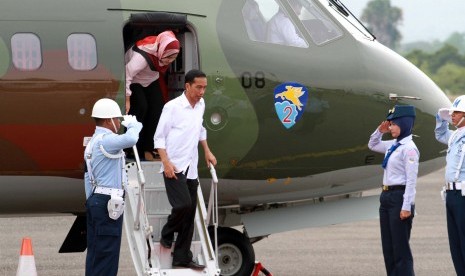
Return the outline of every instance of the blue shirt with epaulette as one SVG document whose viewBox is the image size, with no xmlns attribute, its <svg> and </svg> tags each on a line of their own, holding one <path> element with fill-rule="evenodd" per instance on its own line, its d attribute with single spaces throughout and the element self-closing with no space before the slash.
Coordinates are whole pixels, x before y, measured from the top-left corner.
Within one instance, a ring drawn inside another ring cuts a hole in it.
<svg viewBox="0 0 465 276">
<path fill-rule="evenodd" d="M 446 182 L 456 182 L 465 181 L 465 162 L 460 160 L 463 159 L 465 146 L 465 127 L 462 127 L 454 131 L 449 129 L 448 125 L 449 125 L 448 121 L 441 119 L 437 114 L 436 119 L 435 137 L 438 141 L 444 144 L 448 145 L 446 160 L 447 164 L 446 165 L 445 176 Z M 462 162 L 460 168 L 458 168 L 460 162 Z"/>
<path fill-rule="evenodd" d="M 130 148 L 137 143 L 142 124 L 138 122 L 129 124 L 126 133 L 119 135 L 106 128 L 97 126 L 92 139 L 101 134 L 103 134 L 103 138 L 93 144 L 91 163 L 93 175 L 97 186 L 112 188 L 122 189 L 122 184 L 125 180 L 122 173 L 124 165 L 122 158 L 115 159 L 107 158 L 100 149 L 100 144 L 109 154 L 116 154 L 120 153 L 122 149 Z M 93 188 L 89 178 L 88 172 L 86 172 L 84 177 L 86 198 L 90 196 Z"/>
</svg>

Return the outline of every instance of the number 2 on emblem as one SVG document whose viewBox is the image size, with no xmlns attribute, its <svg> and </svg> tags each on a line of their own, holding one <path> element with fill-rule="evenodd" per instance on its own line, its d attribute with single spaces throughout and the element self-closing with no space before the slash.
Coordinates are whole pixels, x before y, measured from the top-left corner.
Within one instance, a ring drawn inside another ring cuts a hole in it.
<svg viewBox="0 0 465 276">
<path fill-rule="evenodd" d="M 286 106 L 283 111 L 285 111 L 283 112 L 287 114 L 286 115 L 283 119 L 283 123 L 289 123 L 293 122 L 289 119 L 292 114 L 293 111 L 291 107 L 290 106 Z"/>
</svg>

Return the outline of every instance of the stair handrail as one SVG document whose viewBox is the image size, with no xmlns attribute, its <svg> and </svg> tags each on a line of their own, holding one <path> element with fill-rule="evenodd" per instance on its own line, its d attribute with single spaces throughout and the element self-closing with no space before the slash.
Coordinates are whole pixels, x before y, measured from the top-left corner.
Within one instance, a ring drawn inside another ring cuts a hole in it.
<svg viewBox="0 0 465 276">
<path fill-rule="evenodd" d="M 136 217 L 134 223 L 134 228 L 136 231 L 140 229 L 140 217 L 142 210 L 146 214 L 145 206 L 145 184 L 146 182 L 143 170 L 141 164 L 139 155 L 136 146 L 133 146 L 134 155 L 138 172 L 139 191 L 137 206 Z M 153 231 L 153 227 L 149 224 L 147 215 L 143 215 L 145 216 L 143 217 L 144 221 L 144 232 L 147 243 L 147 258 L 148 264 L 151 268 L 151 250 L 152 250 L 149 239 L 151 239 L 151 235 Z"/>
<path fill-rule="evenodd" d="M 215 168 L 210 162 L 210 173 L 212 177 L 211 187 L 207 212 L 207 216 L 205 220 L 205 224 L 209 225 L 211 219 L 212 219 L 212 223 L 214 227 L 214 240 L 215 246 L 214 245 L 215 256 L 215 261 L 218 268 L 218 239 L 217 235 L 218 223 L 218 199 L 217 188 L 218 180 Z"/>
<path fill-rule="evenodd" d="M 139 155 L 136 146 L 133 146 L 133 149 L 137 168 L 138 172 L 138 180 L 140 189 L 138 199 L 137 209 L 135 223 L 134 221 L 134 226 L 135 230 L 139 230 L 140 228 L 140 213 L 141 207 L 143 203 L 143 198 L 145 182 L 145 176 L 144 176 L 140 161 Z"/>
</svg>

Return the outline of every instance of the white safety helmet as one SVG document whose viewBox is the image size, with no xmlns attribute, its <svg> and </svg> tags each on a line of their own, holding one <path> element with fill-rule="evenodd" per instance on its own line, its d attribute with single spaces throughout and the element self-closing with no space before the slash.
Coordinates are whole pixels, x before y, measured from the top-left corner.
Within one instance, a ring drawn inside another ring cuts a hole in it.
<svg viewBox="0 0 465 276">
<path fill-rule="evenodd" d="M 465 112 L 465 95 L 464 95 L 457 97 L 450 108 L 440 108 L 438 113 L 441 118 L 446 121 L 451 122 L 451 115 L 454 111 Z"/>
<path fill-rule="evenodd" d="M 121 112 L 120 108 L 117 103 L 113 100 L 108 98 L 102 98 L 95 103 L 93 107 L 92 113 L 92 117 L 97 118 L 107 119 L 112 118 L 121 117 L 123 116 Z"/>
<path fill-rule="evenodd" d="M 454 101 L 451 108 L 449 108 L 449 112 L 451 113 L 455 111 L 464 112 L 465 112 L 465 95 L 463 95 L 458 97 L 454 100 Z"/>
</svg>

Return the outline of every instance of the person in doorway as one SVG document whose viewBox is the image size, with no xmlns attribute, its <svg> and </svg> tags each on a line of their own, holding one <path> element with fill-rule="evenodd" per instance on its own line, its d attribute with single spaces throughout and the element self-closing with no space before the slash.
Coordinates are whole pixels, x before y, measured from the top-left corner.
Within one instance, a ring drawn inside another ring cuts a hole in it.
<svg viewBox="0 0 465 276">
<path fill-rule="evenodd" d="M 278 11 L 270 20 L 267 24 L 267 42 L 271 43 L 284 45 L 304 48 L 308 46 L 304 39 L 299 35 L 295 26 L 291 20 L 281 6 Z M 292 8 L 298 17 L 300 15 L 302 8 L 302 4 L 297 0 L 290 0 L 289 2 Z"/>
<path fill-rule="evenodd" d="M 449 245 L 453 263 L 457 275 L 465 275 L 465 163 L 463 162 L 465 157 L 465 94 L 455 99 L 451 108 L 443 108 L 439 109 L 436 119 L 435 136 L 438 141 L 449 146 L 448 147 L 446 158 L 445 179 L 445 192 L 444 199 L 446 202 L 446 213 Z M 453 131 L 449 129 L 449 123 L 453 124 L 457 129 Z"/>
<path fill-rule="evenodd" d="M 138 121 L 142 122 L 143 126 L 137 146 L 138 151 L 144 160 L 153 160 L 157 157 L 154 151 L 153 138 L 164 103 L 169 100 L 168 91 L 164 76 L 169 66 L 176 58 L 180 50 L 180 44 L 172 31 L 165 31 L 156 36 L 148 36 L 136 42 L 134 46 L 126 52 L 126 114 L 135 115 Z"/>
<path fill-rule="evenodd" d="M 382 122 L 370 137 L 368 147 L 373 151 L 386 154 L 382 164 L 384 171 L 382 191 L 380 197 L 380 206 L 379 210 L 382 247 L 386 271 L 389 276 L 407 275 L 414 275 L 413 257 L 409 243 L 410 236 L 414 214 L 416 188 L 419 160 L 419 152 L 415 144 L 412 139 L 412 131 L 415 119 L 415 110 L 413 106 L 409 105 L 396 105 L 389 113 L 385 121 Z M 383 134 L 390 132 L 394 140 L 382 141 Z"/>
<path fill-rule="evenodd" d="M 121 111 L 117 103 L 110 99 L 104 98 L 97 101 L 93 107 L 92 116 L 95 120 L 96 126 L 95 132 L 85 149 L 84 158 L 86 162 L 86 171 L 84 176 L 86 197 L 87 237 L 86 276 L 109 275 L 117 275 L 119 259 L 121 240 L 124 205 L 124 195 L 123 184 L 126 180 L 124 168 L 125 162 L 123 149 L 134 146 L 138 139 L 138 135 L 142 127 L 141 123 L 137 122 L 134 116 L 126 115 L 124 121 L 120 123 Z M 125 134 L 118 135 L 120 124 L 128 128 Z"/>
<path fill-rule="evenodd" d="M 208 168 L 211 164 L 216 165 L 216 159 L 208 147 L 206 131 L 202 124 L 205 105 L 203 98 L 207 85 L 207 79 L 205 74 L 198 70 L 190 70 L 185 76 L 185 90 L 182 95 L 168 102 L 164 107 L 154 137 L 154 144 L 160 155 L 162 163 L 161 171 L 163 175 L 167 194 L 172 209 L 167 222 L 162 229 L 160 243 L 163 247 L 170 248 L 173 242 L 175 232 L 178 233 L 175 244 L 172 263 L 173 267 L 184 267 L 203 270 L 204 266 L 193 261 L 190 251 L 194 228 L 194 221 L 197 202 L 198 172 L 198 147 L 199 141 L 203 148 Z"/>
</svg>

